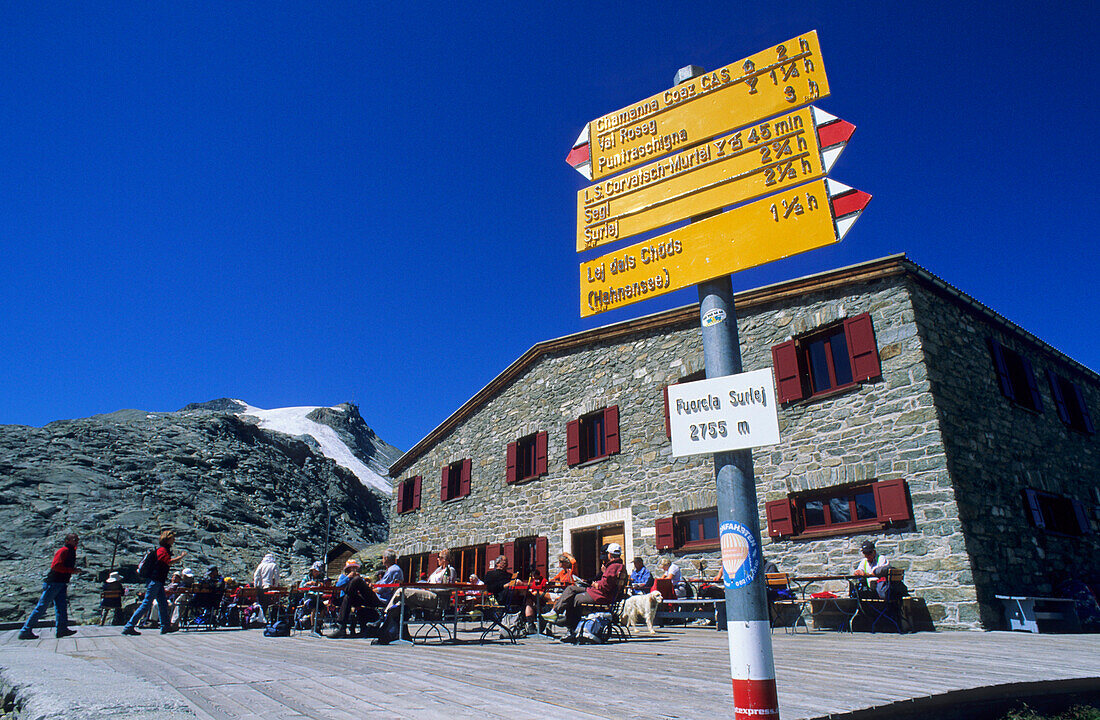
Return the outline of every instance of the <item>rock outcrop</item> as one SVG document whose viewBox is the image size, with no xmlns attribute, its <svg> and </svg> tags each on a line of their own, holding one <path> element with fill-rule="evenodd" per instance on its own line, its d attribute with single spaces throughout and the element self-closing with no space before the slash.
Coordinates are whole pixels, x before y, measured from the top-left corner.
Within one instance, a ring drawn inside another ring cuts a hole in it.
<svg viewBox="0 0 1100 720">
<path fill-rule="evenodd" d="M 89 618 L 98 602 L 98 576 L 112 566 L 132 568 L 163 528 L 174 528 L 179 538 L 177 547 L 189 551 L 183 564 L 200 573 L 215 563 L 223 574 L 247 578 L 266 551 L 278 554 L 284 576 L 298 578 L 305 566 L 322 555 L 327 530 L 331 544 L 341 540 L 357 546 L 383 541 L 388 533 L 389 496 L 322 454 L 314 438 L 293 436 L 260 427 L 237 401 L 223 400 L 189 406 L 179 412 L 161 413 L 127 410 L 78 420 L 58 421 L 42 427 L 0 426 L 0 582 L 6 591 L 0 598 L 0 621 L 24 618 L 36 598 L 53 552 L 69 530 L 81 534 L 80 565 L 88 570 L 70 588 L 70 613 Z M 314 420 L 334 428 L 357 458 L 382 472 L 399 452 L 376 437 L 351 404 L 317 410 Z"/>
</svg>

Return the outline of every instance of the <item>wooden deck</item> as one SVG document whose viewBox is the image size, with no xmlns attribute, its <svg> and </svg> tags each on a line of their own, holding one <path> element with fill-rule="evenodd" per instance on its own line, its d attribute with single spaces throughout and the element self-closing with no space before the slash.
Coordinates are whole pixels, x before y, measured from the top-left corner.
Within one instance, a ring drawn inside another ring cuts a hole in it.
<svg viewBox="0 0 1100 720">
<path fill-rule="evenodd" d="M 655 638 L 644 637 L 603 646 L 572 646 L 539 640 L 467 646 L 370 646 L 366 640 L 327 640 L 302 634 L 289 638 L 266 638 L 258 631 L 176 633 L 165 637 L 148 630 L 139 638 L 122 637 L 118 628 L 83 627 L 75 637 L 59 641 L 51 638 L 27 642 L 15 640 L 15 631 L 0 633 L 0 666 L 8 649 L 34 647 L 89 663 L 81 672 L 94 682 L 97 667 L 105 667 L 155 683 L 160 692 L 180 697 L 203 719 L 273 720 L 279 718 L 359 719 L 444 717 L 449 718 L 667 718 L 733 717 L 726 636 L 705 628 L 666 629 Z M 782 719 L 825 717 L 964 691 L 1040 681 L 1086 681 L 1100 688 L 1100 635 L 1035 635 L 1016 633 L 941 632 L 901 635 L 820 633 L 773 636 Z"/>
</svg>

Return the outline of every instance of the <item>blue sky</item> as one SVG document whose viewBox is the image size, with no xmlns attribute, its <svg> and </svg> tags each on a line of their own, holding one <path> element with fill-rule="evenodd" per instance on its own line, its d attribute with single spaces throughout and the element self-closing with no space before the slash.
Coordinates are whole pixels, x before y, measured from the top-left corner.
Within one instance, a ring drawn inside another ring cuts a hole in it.
<svg viewBox="0 0 1100 720">
<path fill-rule="evenodd" d="M 1096 3 L 791 3 L 596 4 L 440 3 L 8 3 L 0 11 L 0 304 L 0 423 L 36 424 L 125 408 L 175 410 L 190 402 L 231 395 L 261 407 L 357 402 L 366 421 L 387 441 L 406 450 L 537 341 L 695 301 L 694 290 L 681 291 L 582 321 L 579 316 L 574 226 L 576 192 L 586 181 L 563 161 L 584 122 L 668 88 L 681 65 L 716 68 L 816 28 L 833 93 L 818 106 L 859 126 L 831 176 L 875 196 L 843 243 L 733 276 L 738 290 L 901 252 L 1094 370 L 1100 368 L 1097 227 L 1100 221 L 1094 141 L 1100 85 L 1088 29 L 1100 26 Z"/>
</svg>

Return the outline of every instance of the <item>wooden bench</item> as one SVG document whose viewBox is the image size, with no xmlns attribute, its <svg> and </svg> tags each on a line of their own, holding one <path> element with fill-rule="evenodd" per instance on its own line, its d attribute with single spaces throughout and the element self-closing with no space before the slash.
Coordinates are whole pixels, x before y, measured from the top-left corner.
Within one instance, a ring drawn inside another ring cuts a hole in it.
<svg viewBox="0 0 1100 720">
<path fill-rule="evenodd" d="M 1010 630 L 1025 631 L 1035 633 L 1045 632 L 1052 633 L 1077 633 L 1082 631 L 1074 600 L 1066 598 L 1052 598 L 1025 596 L 1007 596 L 997 595 L 994 597 L 1003 603 L 1006 621 Z"/>
</svg>

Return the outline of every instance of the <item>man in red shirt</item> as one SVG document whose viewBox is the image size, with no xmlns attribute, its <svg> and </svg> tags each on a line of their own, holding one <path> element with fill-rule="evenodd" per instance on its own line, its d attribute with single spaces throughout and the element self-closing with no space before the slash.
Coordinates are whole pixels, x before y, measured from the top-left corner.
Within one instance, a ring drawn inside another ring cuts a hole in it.
<svg viewBox="0 0 1100 720">
<path fill-rule="evenodd" d="M 43 583 L 43 590 L 40 599 L 22 628 L 18 637 L 24 640 L 39 639 L 33 632 L 33 626 L 46 611 L 50 603 L 54 603 L 56 623 L 56 638 L 64 638 L 77 632 L 68 627 L 67 604 L 67 590 L 70 577 L 83 571 L 76 567 L 76 549 L 80 540 L 76 534 L 70 533 L 65 537 L 63 546 L 55 552 L 52 563 Z"/>
<path fill-rule="evenodd" d="M 607 548 L 607 558 L 600 577 L 594 584 L 586 589 L 578 585 L 572 585 L 566 588 L 556 603 L 553 610 L 541 616 L 550 623 L 565 624 L 570 633 L 562 640 L 566 642 L 573 642 L 575 638 L 575 629 L 580 617 L 580 606 L 587 604 L 608 605 L 615 601 L 623 584 L 623 579 L 626 574 L 621 558 L 622 552 L 620 545 L 612 542 Z"/>
</svg>

